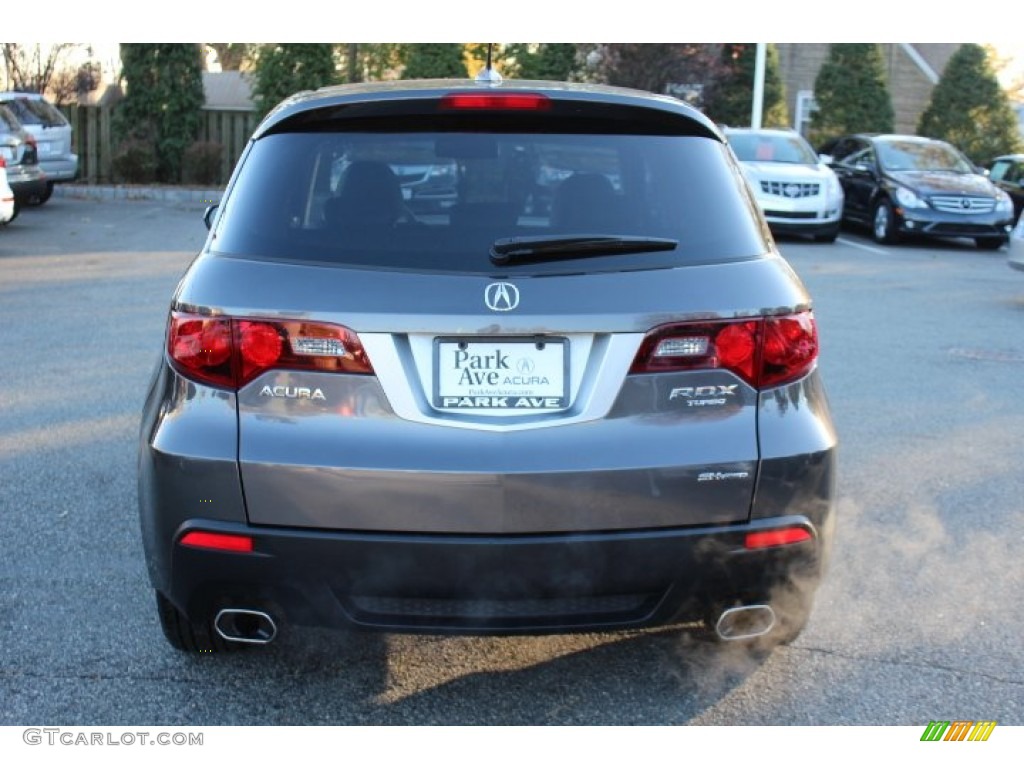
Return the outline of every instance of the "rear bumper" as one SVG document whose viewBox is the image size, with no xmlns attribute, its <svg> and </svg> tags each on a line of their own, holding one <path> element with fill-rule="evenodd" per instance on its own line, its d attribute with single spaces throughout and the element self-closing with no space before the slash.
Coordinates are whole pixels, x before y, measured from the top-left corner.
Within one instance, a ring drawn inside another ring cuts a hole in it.
<svg viewBox="0 0 1024 768">
<path fill-rule="evenodd" d="M 48 181 L 53 182 L 62 182 L 71 181 L 76 178 L 78 169 L 78 155 L 71 154 L 66 156 L 53 159 L 45 159 L 40 161 L 41 166 L 46 175 Z"/>
<path fill-rule="evenodd" d="M 45 194 L 47 187 L 47 177 L 36 167 L 31 170 L 23 169 L 14 166 L 8 168 L 8 183 L 13 192 L 16 199 L 20 202 L 24 202 L 34 197 Z"/>
<path fill-rule="evenodd" d="M 735 526 L 587 534 L 488 536 L 471 536 L 346 533 L 258 527 L 199 519 L 188 520 L 178 531 L 169 560 L 165 595 L 195 621 L 225 607 L 260 609 L 291 623 L 410 632 L 533 633 L 632 628 L 700 619 L 724 605 L 767 601 L 797 580 L 802 590 L 816 585 L 827 535 L 802 516 L 787 516 Z M 196 529 L 253 536 L 253 553 L 233 553 L 193 548 L 176 543 L 188 532 Z M 801 526 L 812 535 L 803 543 L 757 550 L 743 548 L 747 532 Z"/>
</svg>

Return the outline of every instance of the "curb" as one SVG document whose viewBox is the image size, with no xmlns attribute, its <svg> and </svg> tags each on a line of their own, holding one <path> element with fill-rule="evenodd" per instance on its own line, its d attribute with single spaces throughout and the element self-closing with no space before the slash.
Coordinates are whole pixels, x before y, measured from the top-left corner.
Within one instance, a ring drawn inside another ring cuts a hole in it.
<svg viewBox="0 0 1024 768">
<path fill-rule="evenodd" d="M 210 205 L 219 203 L 224 191 L 223 189 L 206 190 L 171 187 L 119 186 L 63 184 L 55 184 L 53 196 L 75 199 L 108 200 L 150 200 L 167 202 L 190 203 Z"/>
</svg>

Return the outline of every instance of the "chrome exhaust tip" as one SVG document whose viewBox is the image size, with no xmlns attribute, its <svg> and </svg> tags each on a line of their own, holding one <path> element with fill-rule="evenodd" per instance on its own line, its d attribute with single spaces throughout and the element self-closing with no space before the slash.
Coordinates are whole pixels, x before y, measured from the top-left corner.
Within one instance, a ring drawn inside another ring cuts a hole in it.
<svg viewBox="0 0 1024 768">
<path fill-rule="evenodd" d="M 741 606 L 725 610 L 721 615 L 716 623 L 715 628 L 716 633 L 721 640 L 728 641 L 746 640 L 762 636 L 771 631 L 776 622 L 776 617 L 772 608 L 767 605 L 753 605 L 749 606 Z"/>
<path fill-rule="evenodd" d="M 214 628 L 219 635 L 226 640 L 234 642 L 262 645 L 272 642 L 277 634 L 277 625 L 269 614 L 261 611 L 246 609 L 223 609 L 217 613 L 214 622 Z"/>
</svg>

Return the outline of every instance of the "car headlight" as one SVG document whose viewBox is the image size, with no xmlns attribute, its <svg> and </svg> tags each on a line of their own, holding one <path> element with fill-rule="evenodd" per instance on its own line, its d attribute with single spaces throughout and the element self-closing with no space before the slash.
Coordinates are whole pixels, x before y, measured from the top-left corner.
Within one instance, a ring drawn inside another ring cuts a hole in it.
<svg viewBox="0 0 1024 768">
<path fill-rule="evenodd" d="M 1003 191 L 999 190 L 996 197 L 996 201 L 995 210 L 998 212 L 1008 212 L 1012 211 L 1012 201 L 1009 195 Z"/>
<path fill-rule="evenodd" d="M 841 185 L 834 173 L 830 173 L 826 176 L 825 189 L 827 202 L 830 204 L 834 201 L 841 201 L 844 197 Z"/>
<path fill-rule="evenodd" d="M 927 203 L 921 198 L 909 189 L 904 187 L 897 187 L 895 193 L 895 197 L 899 205 L 905 208 L 922 208 L 927 207 Z"/>
</svg>

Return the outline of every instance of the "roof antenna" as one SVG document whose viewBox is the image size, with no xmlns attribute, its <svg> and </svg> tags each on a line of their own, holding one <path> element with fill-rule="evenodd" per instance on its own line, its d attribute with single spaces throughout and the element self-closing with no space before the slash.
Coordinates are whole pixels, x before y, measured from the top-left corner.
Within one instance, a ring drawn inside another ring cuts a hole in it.
<svg viewBox="0 0 1024 768">
<path fill-rule="evenodd" d="M 497 86 L 503 81 L 502 77 L 492 65 L 492 57 L 493 43 L 488 43 L 486 65 L 478 74 L 475 79 L 475 83 L 485 84 L 493 86 Z"/>
</svg>

